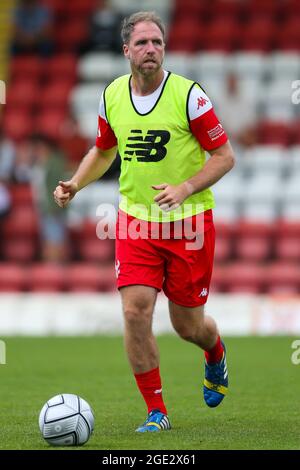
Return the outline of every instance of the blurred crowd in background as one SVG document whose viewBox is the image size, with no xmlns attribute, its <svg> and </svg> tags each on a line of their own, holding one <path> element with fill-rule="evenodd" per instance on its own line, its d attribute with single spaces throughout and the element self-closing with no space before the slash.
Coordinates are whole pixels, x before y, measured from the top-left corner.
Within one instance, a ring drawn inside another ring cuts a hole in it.
<svg viewBox="0 0 300 470">
<path fill-rule="evenodd" d="M 67 211 L 63 211 L 54 204 L 52 193 L 59 180 L 69 178 L 86 152 L 95 142 L 99 99 L 104 88 L 111 80 L 129 71 L 128 64 L 123 57 L 120 30 L 122 19 L 130 13 L 141 10 L 155 10 L 167 24 L 165 68 L 199 82 L 212 100 L 217 113 L 232 142 L 237 158 L 236 168 L 215 186 L 217 238 L 215 267 L 212 289 L 219 292 L 284 293 L 298 293 L 300 288 L 300 107 L 293 98 L 293 82 L 300 79 L 300 2 L 295 0 L 97 0 L 1 0 L 0 11 L 0 79 L 6 82 L 6 103 L 0 106 L 0 291 L 77 291 L 114 290 L 113 240 L 98 240 L 96 236 L 96 206 L 104 202 L 118 206 L 118 180 L 120 162 L 118 158 L 104 178 L 78 194 Z"/>
</svg>

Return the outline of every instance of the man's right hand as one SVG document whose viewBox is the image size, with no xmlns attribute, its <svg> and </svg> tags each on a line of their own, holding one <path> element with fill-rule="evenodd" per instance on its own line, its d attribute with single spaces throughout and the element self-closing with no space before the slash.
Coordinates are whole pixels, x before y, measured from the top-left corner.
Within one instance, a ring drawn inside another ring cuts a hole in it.
<svg viewBox="0 0 300 470">
<path fill-rule="evenodd" d="M 53 193 L 55 201 L 58 205 L 59 207 L 64 208 L 68 205 L 68 204 L 74 197 L 78 191 L 78 184 L 69 180 L 71 181 L 59 181 L 58 185 Z"/>
</svg>

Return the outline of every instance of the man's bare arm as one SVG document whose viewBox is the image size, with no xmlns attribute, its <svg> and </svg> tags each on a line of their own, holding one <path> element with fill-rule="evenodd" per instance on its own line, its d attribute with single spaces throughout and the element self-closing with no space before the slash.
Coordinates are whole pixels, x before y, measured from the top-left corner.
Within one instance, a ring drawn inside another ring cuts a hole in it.
<svg viewBox="0 0 300 470">
<path fill-rule="evenodd" d="M 211 156 L 199 172 L 187 180 L 177 186 L 168 185 L 166 182 L 159 185 L 151 186 L 156 190 L 162 190 L 153 200 L 162 208 L 160 209 L 167 211 L 175 209 L 184 202 L 184 200 L 193 194 L 200 192 L 208 188 L 214 184 L 233 168 L 234 164 L 234 154 L 231 146 L 229 142 L 226 142 L 225 144 L 210 152 Z"/>
<path fill-rule="evenodd" d="M 233 168 L 234 164 L 234 154 L 231 145 L 228 140 L 225 144 L 218 148 L 209 152 L 211 156 L 200 171 L 195 175 L 187 180 L 185 184 L 187 187 L 189 195 L 195 194 L 208 188 L 215 184 L 219 180 L 229 171 Z"/>
<path fill-rule="evenodd" d="M 93 146 L 83 159 L 73 177 L 68 181 L 60 181 L 53 194 L 56 202 L 62 208 L 66 207 L 73 198 L 77 192 L 92 182 L 98 180 L 109 168 L 115 159 L 117 151 L 117 146 L 105 151 Z"/>
</svg>

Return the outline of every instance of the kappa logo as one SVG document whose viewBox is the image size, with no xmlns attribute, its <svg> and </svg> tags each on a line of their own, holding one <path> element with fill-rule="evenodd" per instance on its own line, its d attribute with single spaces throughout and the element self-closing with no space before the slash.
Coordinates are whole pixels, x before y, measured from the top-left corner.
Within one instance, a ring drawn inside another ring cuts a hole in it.
<svg viewBox="0 0 300 470">
<path fill-rule="evenodd" d="M 118 278 L 120 274 L 120 262 L 121 261 L 117 260 L 115 262 L 115 267 L 116 277 Z"/>
<path fill-rule="evenodd" d="M 204 297 L 208 295 L 208 290 L 207 288 L 203 288 L 199 295 L 199 297 Z"/>
<path fill-rule="evenodd" d="M 136 155 L 137 161 L 142 162 L 157 162 L 162 160 L 166 156 L 167 152 L 166 145 L 169 141 L 171 136 L 169 132 L 164 130 L 148 130 L 147 135 L 143 139 L 142 130 L 134 129 L 131 132 L 131 136 L 128 137 L 128 142 L 126 148 L 124 160 L 131 161 L 133 156 Z"/>
<path fill-rule="evenodd" d="M 207 100 L 203 97 L 199 98 L 197 100 L 198 105 L 197 109 L 199 110 L 200 105 L 202 107 L 209 102 L 207 101 L 209 100 Z"/>
</svg>

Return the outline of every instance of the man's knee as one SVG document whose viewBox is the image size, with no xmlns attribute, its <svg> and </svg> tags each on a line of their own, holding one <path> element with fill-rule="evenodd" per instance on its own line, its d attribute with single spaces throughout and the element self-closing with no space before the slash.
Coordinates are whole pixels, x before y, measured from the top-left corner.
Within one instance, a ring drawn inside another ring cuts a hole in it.
<svg viewBox="0 0 300 470">
<path fill-rule="evenodd" d="M 130 303 L 124 307 L 124 314 L 125 320 L 127 324 L 134 325 L 141 325 L 151 323 L 153 310 L 152 305 L 148 302 L 142 301 L 144 300 L 141 300 Z"/>
<path fill-rule="evenodd" d="M 184 325 L 177 325 L 175 328 L 175 330 L 180 337 L 181 338 L 186 341 L 194 343 L 196 339 L 196 332 L 192 329 Z"/>
<path fill-rule="evenodd" d="M 178 322 L 173 322 L 173 326 L 175 330 L 182 340 L 189 342 L 200 345 L 204 339 L 205 333 L 204 322 L 199 320 L 196 322 L 186 322 L 182 321 Z"/>
<path fill-rule="evenodd" d="M 146 324 L 152 321 L 152 317 L 156 298 L 156 291 L 151 288 L 147 288 L 143 286 L 130 286 L 121 289 L 122 300 L 124 317 L 127 324 Z"/>
<path fill-rule="evenodd" d="M 198 344 L 202 337 L 204 333 L 204 307 L 202 306 L 195 308 L 190 308 L 177 305 L 170 301 L 169 304 L 170 317 L 173 327 L 179 336 L 186 341 Z"/>
</svg>

